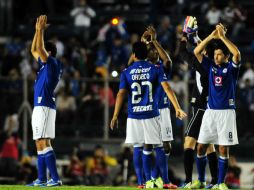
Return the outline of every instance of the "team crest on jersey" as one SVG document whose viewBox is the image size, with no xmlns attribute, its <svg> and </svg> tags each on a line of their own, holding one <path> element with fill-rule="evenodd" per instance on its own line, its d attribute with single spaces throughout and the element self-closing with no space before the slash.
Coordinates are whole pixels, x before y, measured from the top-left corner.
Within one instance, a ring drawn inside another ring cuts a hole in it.
<svg viewBox="0 0 254 190">
<path fill-rule="evenodd" d="M 222 77 L 220 76 L 214 76 L 215 87 L 216 86 L 222 86 Z"/>
<path fill-rule="evenodd" d="M 227 68 L 224 68 L 222 72 L 225 73 L 227 73 Z"/>
</svg>

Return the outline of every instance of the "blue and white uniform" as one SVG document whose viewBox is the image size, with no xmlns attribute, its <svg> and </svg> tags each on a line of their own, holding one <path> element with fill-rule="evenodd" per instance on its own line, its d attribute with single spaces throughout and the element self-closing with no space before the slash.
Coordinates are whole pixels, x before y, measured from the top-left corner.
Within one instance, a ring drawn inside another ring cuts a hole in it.
<svg viewBox="0 0 254 190">
<path fill-rule="evenodd" d="M 171 119 L 170 112 L 170 102 L 162 86 L 159 86 L 158 89 L 158 106 L 160 115 L 160 119 L 161 131 L 162 141 L 172 141 L 173 139 L 173 135 Z M 165 74 L 168 79 L 170 78 L 171 70 L 170 68 L 165 68 L 162 61 L 161 60 L 157 62 L 157 66 L 158 65 L 162 67 Z"/>
<path fill-rule="evenodd" d="M 205 69 L 209 72 L 209 92 L 207 108 L 203 118 L 199 136 L 198 141 L 199 143 L 206 144 L 231 145 L 238 144 L 238 141 L 236 124 L 235 103 L 236 87 L 240 64 L 236 64 L 231 61 L 218 66 L 213 61 L 206 57 L 203 57 L 202 64 Z"/>
<path fill-rule="evenodd" d="M 36 140 L 42 138 L 49 138 L 53 139 L 55 136 L 55 127 L 56 111 L 55 98 L 54 91 L 57 85 L 62 73 L 62 67 L 60 62 L 56 58 L 49 56 L 46 62 L 47 63 L 43 63 L 40 58 L 38 59 L 39 67 L 37 78 L 34 84 L 34 107 L 32 115 L 32 119 L 33 139 Z"/>
<path fill-rule="evenodd" d="M 162 142 L 159 120 L 158 99 L 158 89 L 161 85 L 161 82 L 168 80 L 161 67 L 157 65 L 154 65 L 146 61 L 139 61 L 134 63 L 122 72 L 120 82 L 120 89 L 126 89 L 128 92 L 128 117 L 127 122 L 126 141 L 124 142 L 131 144 L 161 144 Z"/>
</svg>

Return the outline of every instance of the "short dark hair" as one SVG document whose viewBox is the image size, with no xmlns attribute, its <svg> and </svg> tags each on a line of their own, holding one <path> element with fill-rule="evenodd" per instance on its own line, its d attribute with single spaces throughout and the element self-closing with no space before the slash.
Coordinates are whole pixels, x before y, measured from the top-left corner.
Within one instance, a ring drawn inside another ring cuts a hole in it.
<svg viewBox="0 0 254 190">
<path fill-rule="evenodd" d="M 132 52 L 134 53 L 137 58 L 138 59 L 143 60 L 147 58 L 148 52 L 147 48 L 145 43 L 141 42 L 137 42 L 133 44 Z"/>
<path fill-rule="evenodd" d="M 229 49 L 227 47 L 221 40 L 217 40 L 215 43 L 214 50 L 218 50 L 218 49 L 222 50 L 223 54 L 226 56 L 230 55 Z"/>
<path fill-rule="evenodd" d="M 51 41 L 47 41 L 45 44 L 45 48 L 47 52 L 51 52 L 51 56 L 54 57 L 56 57 L 57 51 L 56 45 L 52 42 Z"/>
</svg>

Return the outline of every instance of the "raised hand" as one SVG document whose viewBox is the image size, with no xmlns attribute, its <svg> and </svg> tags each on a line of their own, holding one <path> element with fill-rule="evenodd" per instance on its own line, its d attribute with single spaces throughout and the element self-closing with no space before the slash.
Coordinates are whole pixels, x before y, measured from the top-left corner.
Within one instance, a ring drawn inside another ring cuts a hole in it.
<svg viewBox="0 0 254 190">
<path fill-rule="evenodd" d="M 145 31 L 142 36 L 141 38 L 141 42 L 143 42 L 147 44 L 148 45 L 151 41 L 151 34 L 147 31 Z"/>
<path fill-rule="evenodd" d="M 36 29 L 40 30 L 44 30 L 48 28 L 49 24 L 47 24 L 47 16 L 45 15 L 41 15 L 41 16 L 37 18 Z"/>
<path fill-rule="evenodd" d="M 147 27 L 148 34 L 149 33 L 151 36 L 151 41 L 152 41 L 156 40 L 157 36 L 157 34 L 155 28 L 151 25 Z"/>
<path fill-rule="evenodd" d="M 221 38 L 225 37 L 226 31 L 227 31 L 225 27 L 220 23 L 221 24 L 216 25 L 216 30 L 218 31 L 218 35 L 220 39 Z"/>
<path fill-rule="evenodd" d="M 216 28 L 209 36 L 213 38 L 211 39 L 219 39 L 219 37 L 218 30 Z"/>
<path fill-rule="evenodd" d="M 191 34 L 197 32 L 198 28 L 196 17 L 191 16 L 187 16 L 185 19 L 183 27 L 183 32 L 189 34 Z"/>
</svg>

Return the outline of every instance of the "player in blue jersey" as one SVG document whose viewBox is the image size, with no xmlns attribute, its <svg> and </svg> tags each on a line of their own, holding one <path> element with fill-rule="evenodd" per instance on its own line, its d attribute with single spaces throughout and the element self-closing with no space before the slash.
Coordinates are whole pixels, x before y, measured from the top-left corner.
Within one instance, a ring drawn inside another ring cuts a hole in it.
<svg viewBox="0 0 254 190">
<path fill-rule="evenodd" d="M 217 184 L 212 188 L 223 190 L 228 189 L 224 181 L 228 166 L 229 151 L 229 147 L 238 143 L 235 108 L 235 98 L 236 86 L 239 70 L 241 57 L 238 49 L 225 35 L 224 25 L 219 24 L 214 31 L 195 48 L 194 53 L 198 60 L 209 73 L 209 92 L 207 108 L 203 117 L 200 132 L 198 139 L 197 156 L 197 166 L 199 178 L 191 184 L 191 188 L 196 189 L 202 188 L 205 184 L 206 151 L 208 144 L 215 144 L 219 145 L 218 172 L 218 179 Z M 219 39 L 220 42 L 214 51 L 214 60 L 209 59 L 201 53 L 212 39 Z M 229 61 L 230 53 L 232 54 L 232 61 Z"/>
<path fill-rule="evenodd" d="M 36 80 L 34 86 L 34 107 L 32 115 L 33 140 L 35 140 L 38 156 L 38 162 L 37 160 L 38 170 L 38 179 L 33 182 L 28 186 L 59 186 L 63 183 L 60 181 L 56 166 L 56 157 L 50 142 L 50 139 L 54 139 L 55 135 L 55 128 L 56 108 L 55 101 L 54 90 L 60 78 L 62 70 L 60 62 L 55 58 L 57 51 L 55 44 L 51 42 L 46 42 L 44 45 L 44 32 L 48 26 L 47 22 L 47 18 L 44 14 L 37 19 L 36 25 L 36 29 L 32 44 L 31 51 L 33 56 L 39 64 L 39 69 Z M 47 169 L 48 167 L 51 179 L 47 181 Z"/>
<path fill-rule="evenodd" d="M 160 149 L 164 148 L 166 159 L 166 170 L 168 170 L 168 160 L 171 150 L 171 142 L 173 139 L 173 134 L 170 113 L 170 103 L 168 98 L 162 87 L 163 86 L 159 86 L 158 91 L 158 107 L 160 115 L 160 121 L 161 133 L 163 144 L 164 145 L 159 145 L 155 148 L 155 152 L 159 149 Z M 158 65 L 162 67 L 164 72 L 168 79 L 170 78 L 172 64 L 172 60 L 170 58 L 168 54 L 159 43 L 156 39 L 157 33 L 156 35 L 156 31 L 153 26 L 149 26 L 142 36 L 140 40 L 146 43 L 148 48 L 148 60 L 154 64 Z M 158 164 L 158 162 L 156 162 L 152 172 L 152 177 L 154 180 L 155 185 L 159 188 L 163 188 L 163 180 L 160 176 L 160 170 Z M 172 188 L 176 188 L 177 186 L 173 187 L 174 185 L 172 184 Z"/>
<path fill-rule="evenodd" d="M 180 108 L 180 107 L 174 93 L 167 82 L 168 80 L 164 73 L 162 68 L 146 61 L 148 51 L 144 42 L 136 42 L 133 46 L 132 60 L 134 60 L 133 64 L 123 71 L 121 75 L 119 91 L 117 95 L 116 103 L 113 117 L 110 126 L 113 130 L 118 120 L 118 116 L 126 94 L 128 97 L 128 114 L 126 134 L 126 139 L 125 143 L 134 145 L 134 153 L 133 157 L 135 169 L 138 179 L 139 187 L 143 189 L 143 169 L 146 178 L 146 188 L 153 188 L 154 184 L 153 180 L 151 178 L 151 167 L 152 151 L 153 145 L 158 145 L 162 144 L 162 140 L 160 131 L 158 103 L 158 89 L 162 84 L 162 86 L 173 105 L 176 111 L 176 117 L 183 119 L 186 115 Z M 166 159 L 156 159 L 160 162 L 159 164 L 162 175 L 168 175 L 165 166 Z M 165 153 L 163 149 L 159 149 L 156 153 L 156 157 L 162 155 L 165 157 Z M 164 181 L 164 188 L 172 188 L 168 181 Z M 143 163 L 143 168 L 142 167 L 142 161 Z M 140 159 L 142 155 L 142 160 Z"/>
</svg>

